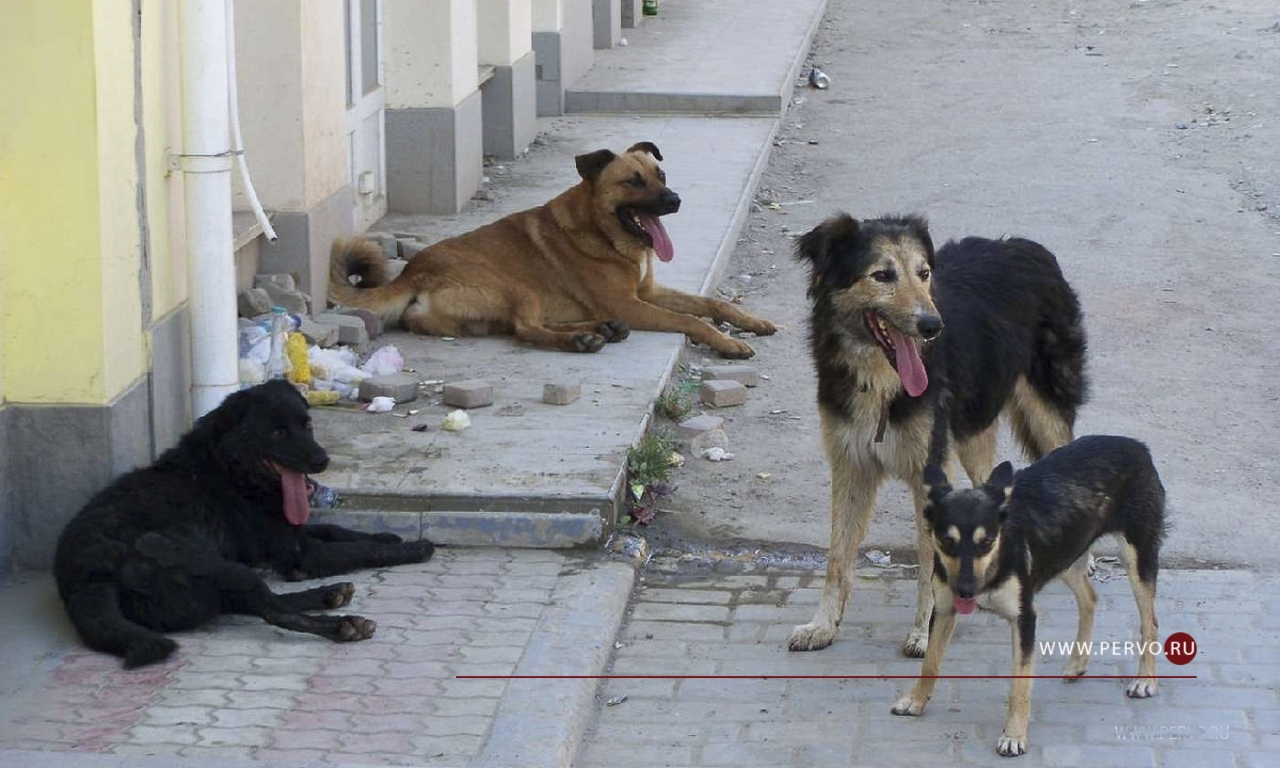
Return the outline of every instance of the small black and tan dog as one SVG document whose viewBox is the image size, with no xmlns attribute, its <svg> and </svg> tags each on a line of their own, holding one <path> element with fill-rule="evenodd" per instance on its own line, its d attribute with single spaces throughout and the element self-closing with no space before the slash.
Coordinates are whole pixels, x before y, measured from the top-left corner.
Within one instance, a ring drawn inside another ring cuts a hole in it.
<svg viewBox="0 0 1280 768">
<path fill-rule="evenodd" d="M 392 533 L 367 534 L 333 525 L 306 524 L 309 513 L 305 474 L 323 472 L 330 459 L 314 439 L 306 401 L 289 382 L 275 380 L 232 394 L 151 466 L 125 474 L 92 498 L 64 529 L 57 546 L 53 574 L 73 625 L 89 648 L 120 656 L 128 669 L 167 659 L 178 645 L 164 633 L 196 628 L 223 613 L 253 614 L 276 626 L 340 641 L 365 640 L 374 634 L 375 622 L 359 616 L 309 615 L 310 611 L 339 608 L 350 603 L 355 587 L 346 581 L 283 594 L 273 592 L 254 568 L 267 566 L 289 581 L 325 577 L 357 569 L 423 562 L 434 553 L 429 540 L 404 541 Z"/>
<path fill-rule="evenodd" d="M 971 489 L 952 489 L 943 470 L 932 464 L 924 470 L 929 499 L 924 511 L 934 541 L 934 605 L 928 646 L 919 681 L 891 709 L 896 715 L 920 715 L 929 700 L 959 613 L 972 613 L 979 596 L 1012 625 L 1015 639 L 1013 675 L 1005 725 L 996 750 L 1003 756 L 1021 755 L 1026 751 L 1036 627 L 1035 594 L 1049 581 L 1059 576 L 1073 592 L 1079 610 L 1076 643 L 1064 675 L 1069 681 L 1085 674 L 1097 598 L 1089 580 L 1089 547 L 1104 534 L 1115 534 L 1120 542 L 1140 616 L 1142 653 L 1137 677 L 1127 687 L 1127 696 L 1144 699 L 1156 693 L 1155 650 L 1157 623 L 1154 608 L 1159 550 L 1165 529 L 1165 492 L 1146 445 L 1133 439 L 1113 436 L 1086 436 L 1053 451 L 1015 475 L 1009 461 L 998 465 L 984 485 Z"/>
</svg>

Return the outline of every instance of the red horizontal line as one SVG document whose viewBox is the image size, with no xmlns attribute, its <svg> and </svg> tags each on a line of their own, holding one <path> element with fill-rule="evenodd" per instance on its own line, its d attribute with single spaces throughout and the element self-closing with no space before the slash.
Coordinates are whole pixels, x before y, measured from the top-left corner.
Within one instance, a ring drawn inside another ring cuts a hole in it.
<svg viewBox="0 0 1280 768">
<path fill-rule="evenodd" d="M 548 680 L 552 679 L 575 680 L 581 679 L 596 680 L 736 680 L 803 679 L 849 680 L 866 679 L 872 680 L 913 679 L 1068 679 L 1063 675 L 941 675 L 932 676 L 910 675 L 784 675 L 456 675 L 454 679 L 467 680 L 500 679 L 505 680 Z M 1091 679 L 1134 679 L 1134 675 L 1083 675 L 1070 678 L 1074 680 Z M 1153 675 L 1152 679 L 1197 679 L 1197 675 Z"/>
</svg>

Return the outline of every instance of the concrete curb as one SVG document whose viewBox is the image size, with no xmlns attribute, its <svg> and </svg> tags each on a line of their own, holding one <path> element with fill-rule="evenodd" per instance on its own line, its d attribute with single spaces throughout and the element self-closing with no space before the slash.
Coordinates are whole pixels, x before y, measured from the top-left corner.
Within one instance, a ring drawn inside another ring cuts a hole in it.
<svg viewBox="0 0 1280 768">
<path fill-rule="evenodd" d="M 621 627 L 635 579 L 636 566 L 632 563 L 602 562 L 576 573 L 562 576 L 553 593 L 551 606 L 544 612 L 515 672 L 516 677 L 551 675 L 595 676 L 603 673 L 613 652 L 613 641 Z M 570 766 L 594 715 L 598 679 L 512 679 L 504 693 L 486 744 L 474 764 L 498 768 Z"/>
</svg>

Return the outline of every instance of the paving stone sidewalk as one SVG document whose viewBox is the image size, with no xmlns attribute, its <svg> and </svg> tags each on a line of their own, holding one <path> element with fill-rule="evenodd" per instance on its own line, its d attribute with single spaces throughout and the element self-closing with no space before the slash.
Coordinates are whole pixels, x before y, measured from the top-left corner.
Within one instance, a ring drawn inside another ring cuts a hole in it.
<svg viewBox="0 0 1280 768">
<path fill-rule="evenodd" d="M 918 676 L 921 662 L 902 657 L 897 648 L 913 616 L 914 578 L 887 578 L 883 569 L 860 571 L 842 633 L 833 647 L 814 653 L 788 653 L 783 645 L 792 625 L 809 621 L 821 588 L 822 573 L 774 568 L 690 576 L 677 561 L 655 562 L 648 569 L 620 637 L 609 674 L 617 676 L 695 676 L 688 678 L 609 679 L 600 690 L 596 720 L 575 765 L 579 768 L 638 766 L 988 766 L 1000 760 L 994 750 L 1003 722 L 1008 680 L 941 680 L 929 707 L 920 718 L 892 717 L 889 706 L 911 683 L 905 679 L 796 679 L 792 676 Z M 1176 766 L 1255 768 L 1274 765 L 1280 750 L 1280 576 L 1233 571 L 1164 571 L 1157 605 L 1162 637 L 1185 631 L 1197 640 L 1198 655 L 1185 667 L 1158 660 L 1160 675 L 1193 674 L 1195 679 L 1164 680 L 1156 698 L 1140 701 L 1126 699 L 1123 680 L 1035 681 L 1029 749 L 1021 764 L 1051 766 Z M 949 675 L 1010 675 L 1010 633 L 1004 620 L 981 611 L 961 621 L 942 670 Z M 1094 641 L 1137 641 L 1137 610 L 1125 575 L 1103 569 L 1094 580 L 1100 597 Z M 1073 641 L 1076 612 L 1069 591 L 1055 582 L 1039 598 L 1039 641 Z M 1094 653 L 1088 675 L 1133 675 L 1136 657 Z M 1036 674 L 1056 674 L 1065 664 L 1066 656 L 1041 656 Z M 767 679 L 699 678 L 699 676 L 739 676 L 774 676 Z"/>
<path fill-rule="evenodd" d="M 253 617 L 229 617 L 204 630 L 177 634 L 180 650 L 164 664 L 126 672 L 115 658 L 82 649 L 67 623 L 48 573 L 16 577 L 0 590 L 0 603 L 11 638 L 0 649 L 0 766 L 130 765 L 167 766 L 505 765 L 566 765 L 591 714 L 595 681 L 558 681 L 536 687 L 523 680 L 457 678 L 477 675 L 598 674 L 607 660 L 634 578 L 633 564 L 543 550 L 442 549 L 426 564 L 350 574 L 357 594 L 347 611 L 374 619 L 379 627 L 371 640 L 343 645 L 272 627 Z M 299 584 L 277 586 L 284 592 L 305 587 Z"/>
</svg>

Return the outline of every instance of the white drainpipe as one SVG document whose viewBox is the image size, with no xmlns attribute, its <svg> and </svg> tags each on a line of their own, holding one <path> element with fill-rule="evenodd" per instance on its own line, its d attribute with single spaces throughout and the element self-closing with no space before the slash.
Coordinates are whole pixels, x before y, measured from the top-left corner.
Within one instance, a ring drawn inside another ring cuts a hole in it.
<svg viewBox="0 0 1280 768">
<path fill-rule="evenodd" d="M 183 145 L 179 168 L 184 172 L 192 365 L 192 411 L 196 418 L 214 409 L 229 394 L 239 389 L 236 292 L 232 224 L 231 185 L 232 158 L 228 114 L 229 99 L 227 58 L 228 30 L 225 0 L 184 0 L 180 9 Z"/>
</svg>

